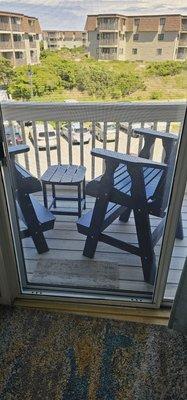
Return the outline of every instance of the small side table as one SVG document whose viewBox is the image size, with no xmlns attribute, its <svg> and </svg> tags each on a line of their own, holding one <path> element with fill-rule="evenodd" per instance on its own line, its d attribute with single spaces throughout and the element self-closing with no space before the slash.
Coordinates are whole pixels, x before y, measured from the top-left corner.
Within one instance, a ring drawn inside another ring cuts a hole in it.
<svg viewBox="0 0 187 400">
<path fill-rule="evenodd" d="M 48 168 L 41 178 L 43 192 L 44 206 L 50 210 L 53 214 L 62 215 L 76 215 L 81 218 L 82 210 L 86 208 L 85 183 L 85 176 L 86 168 L 82 166 L 72 165 L 53 165 Z M 77 187 L 77 197 L 67 197 L 63 196 L 63 197 L 56 196 L 56 192 L 55 187 L 58 186 L 68 186 Z M 66 211 L 59 211 L 55 209 L 57 208 L 56 203 L 58 201 L 76 201 L 78 204 L 78 212 Z M 47 190 L 46 185 L 51 185 L 52 193 L 52 202 L 48 207 Z M 53 210 L 50 209 L 53 207 Z"/>
</svg>

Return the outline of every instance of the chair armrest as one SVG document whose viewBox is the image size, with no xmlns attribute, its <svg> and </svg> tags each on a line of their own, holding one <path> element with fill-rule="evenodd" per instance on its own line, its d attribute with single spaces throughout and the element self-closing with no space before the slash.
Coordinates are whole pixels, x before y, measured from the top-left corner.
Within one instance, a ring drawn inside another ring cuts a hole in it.
<svg viewBox="0 0 187 400">
<path fill-rule="evenodd" d="M 135 156 L 126 155 L 122 153 L 119 153 L 114 151 L 103 149 L 96 148 L 91 150 L 91 155 L 96 156 L 94 157 L 99 157 L 106 160 L 110 160 L 117 164 L 121 164 L 132 165 L 138 165 L 144 167 L 149 167 L 161 169 L 166 169 L 167 165 L 163 163 L 159 163 L 148 159 Z"/>
<path fill-rule="evenodd" d="M 146 128 L 136 128 L 132 130 L 137 134 L 145 136 L 151 136 L 156 139 L 156 138 L 169 140 L 176 141 L 178 140 L 178 136 L 169 133 L 163 132 L 158 131 Z"/>
<path fill-rule="evenodd" d="M 29 151 L 30 149 L 28 145 L 26 145 L 22 144 L 24 145 L 10 146 L 9 145 L 8 150 L 10 157 L 13 157 L 18 154 L 24 153 Z"/>
</svg>

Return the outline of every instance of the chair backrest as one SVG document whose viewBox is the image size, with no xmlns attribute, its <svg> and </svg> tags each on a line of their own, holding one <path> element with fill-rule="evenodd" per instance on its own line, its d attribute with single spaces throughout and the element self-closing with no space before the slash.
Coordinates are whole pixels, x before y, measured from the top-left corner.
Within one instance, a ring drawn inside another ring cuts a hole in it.
<svg viewBox="0 0 187 400">
<path fill-rule="evenodd" d="M 155 209 L 157 214 L 161 216 L 163 215 L 167 206 L 170 191 L 171 187 L 171 183 L 174 169 L 177 149 L 178 137 L 171 134 L 171 136 L 165 137 L 161 139 L 164 152 L 165 153 L 163 161 L 168 167 L 163 171 L 159 182 L 152 197 L 152 209 Z M 155 142 L 156 138 L 149 136 L 144 136 L 144 145 L 142 149 L 139 154 L 140 157 L 149 158 L 151 157 L 151 149 Z"/>
</svg>

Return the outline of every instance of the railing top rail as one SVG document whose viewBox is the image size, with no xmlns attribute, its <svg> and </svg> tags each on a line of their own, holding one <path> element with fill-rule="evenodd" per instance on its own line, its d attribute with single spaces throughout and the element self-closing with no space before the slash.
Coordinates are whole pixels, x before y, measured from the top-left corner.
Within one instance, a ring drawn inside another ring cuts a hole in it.
<svg viewBox="0 0 187 400">
<path fill-rule="evenodd" d="M 87 102 L 74 103 L 54 102 L 50 103 L 28 102 L 3 102 L 1 103 L 4 120 L 11 120 L 24 121 L 31 120 L 40 121 L 38 120 L 48 121 L 52 120 L 57 121 L 77 121 L 81 122 L 92 121 L 104 122 L 111 121 L 124 122 L 122 121 L 133 122 L 139 122 L 144 121 L 149 122 L 160 121 L 170 122 L 177 121 L 181 122 L 184 118 L 184 114 L 187 104 L 185 101 L 157 102 L 140 102 L 126 103 L 122 102 L 118 103 L 114 102 L 107 103 Z"/>
</svg>

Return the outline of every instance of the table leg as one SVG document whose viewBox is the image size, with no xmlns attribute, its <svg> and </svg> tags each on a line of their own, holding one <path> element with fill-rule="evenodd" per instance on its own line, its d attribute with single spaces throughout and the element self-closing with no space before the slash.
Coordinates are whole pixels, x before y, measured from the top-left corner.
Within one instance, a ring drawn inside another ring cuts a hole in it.
<svg viewBox="0 0 187 400">
<path fill-rule="evenodd" d="M 81 203 L 81 184 L 82 183 L 78 184 L 78 216 L 80 219 L 82 210 Z"/>
<path fill-rule="evenodd" d="M 52 190 L 53 204 L 54 208 L 56 208 L 56 197 L 55 186 L 56 185 L 52 184 Z"/>
<path fill-rule="evenodd" d="M 83 193 L 84 207 L 84 211 L 86 208 L 86 190 L 85 179 L 84 177 L 83 184 Z"/>
<path fill-rule="evenodd" d="M 47 194 L 46 185 L 45 183 L 42 183 L 43 195 L 44 206 L 47 208 L 48 208 Z"/>
</svg>

